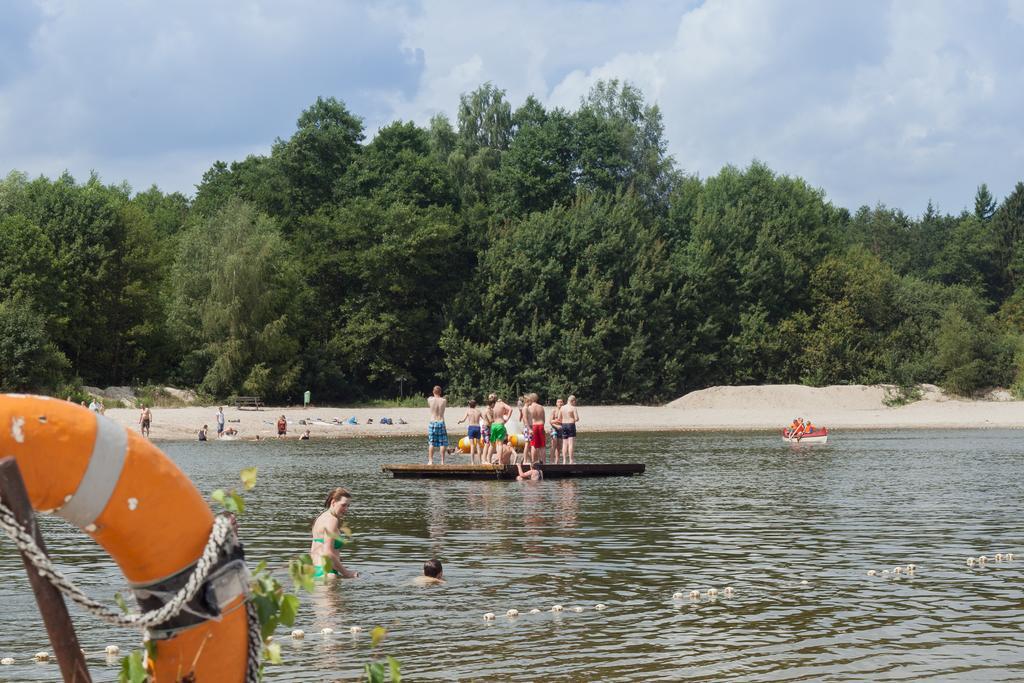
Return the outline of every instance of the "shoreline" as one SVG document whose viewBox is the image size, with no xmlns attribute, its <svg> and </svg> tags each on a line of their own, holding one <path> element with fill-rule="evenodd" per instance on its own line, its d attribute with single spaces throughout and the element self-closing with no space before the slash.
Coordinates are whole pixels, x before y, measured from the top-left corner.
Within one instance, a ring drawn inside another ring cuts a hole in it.
<svg viewBox="0 0 1024 683">
<path fill-rule="evenodd" d="M 1024 401 L 971 401 L 942 399 L 920 401 L 897 407 L 856 408 L 830 405 L 824 400 L 794 405 L 787 401 L 766 401 L 762 407 L 746 407 L 742 401 L 726 401 L 734 405 L 690 407 L 670 404 L 665 406 L 580 406 L 579 432 L 583 438 L 588 433 L 631 433 L 642 432 L 675 433 L 721 431 L 778 432 L 796 416 L 810 417 L 815 424 L 832 430 L 977 429 L 1024 429 Z M 227 426 L 239 429 L 238 440 L 276 439 L 276 420 L 283 414 L 289 422 L 287 439 L 295 439 L 308 428 L 312 439 L 421 437 L 426 441 L 428 412 L 424 401 L 424 408 L 292 408 L 270 407 L 258 411 L 225 407 Z M 207 424 L 210 440 L 216 440 L 216 406 L 154 409 L 150 438 L 154 441 L 196 441 L 199 428 Z M 464 424 L 456 424 L 466 410 L 461 406 L 452 406 L 447 409 L 446 422 L 452 446 L 466 433 Z M 138 431 L 139 409 L 107 409 L 106 416 L 132 431 Z M 343 421 L 354 416 L 359 425 L 332 424 L 333 420 Z M 378 425 L 380 417 L 391 417 L 397 424 Z"/>
</svg>

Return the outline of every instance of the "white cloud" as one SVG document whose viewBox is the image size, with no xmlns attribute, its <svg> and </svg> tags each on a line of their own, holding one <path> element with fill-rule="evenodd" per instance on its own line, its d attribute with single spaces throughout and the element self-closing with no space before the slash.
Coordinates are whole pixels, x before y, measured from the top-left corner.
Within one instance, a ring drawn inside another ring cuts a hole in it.
<svg viewBox="0 0 1024 683">
<path fill-rule="evenodd" d="M 93 168 L 114 183 L 123 176 L 140 189 L 153 182 L 188 192 L 215 159 L 233 160 L 268 148 L 275 137 L 290 135 L 297 114 L 319 94 L 339 97 L 366 120 L 369 133 L 398 117 L 424 124 L 437 111 L 455 117 L 459 96 L 488 80 L 505 89 L 515 106 L 532 93 L 548 105 L 574 108 L 598 77 L 634 81 L 662 110 L 671 151 L 682 168 L 709 176 L 728 163 L 743 165 L 758 157 L 779 172 L 802 176 L 845 207 L 880 201 L 918 213 L 930 197 L 951 212 L 969 204 L 976 185 L 986 181 L 997 195 L 1009 193 L 1024 167 L 1024 142 L 1019 113 L 1024 106 L 1024 0 L 972 3 L 872 0 L 851 4 L 798 0 L 710 0 L 700 3 L 569 0 L 565 2 L 483 3 L 466 1 L 407 3 L 226 1 L 78 3 L 52 0 L 10 16 L 0 28 L 0 163 L 34 174 L 59 172 L 62 163 L 81 176 Z"/>
</svg>

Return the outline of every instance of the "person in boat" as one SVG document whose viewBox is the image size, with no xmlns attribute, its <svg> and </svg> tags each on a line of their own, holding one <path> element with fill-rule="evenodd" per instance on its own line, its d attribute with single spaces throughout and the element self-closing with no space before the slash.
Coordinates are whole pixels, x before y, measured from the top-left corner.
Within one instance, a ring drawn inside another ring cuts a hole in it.
<svg viewBox="0 0 1024 683">
<path fill-rule="evenodd" d="M 415 578 L 414 583 L 421 586 L 440 584 L 446 583 L 443 577 L 443 568 L 441 562 L 436 559 L 431 559 L 424 562 L 423 569 L 423 575 Z"/>
<path fill-rule="evenodd" d="M 524 471 L 521 463 L 515 463 L 518 471 L 517 481 L 541 481 L 543 478 L 543 464 L 539 462 L 531 464 L 531 469 Z"/>
<path fill-rule="evenodd" d="M 481 427 L 480 422 L 481 417 L 475 400 L 470 400 L 466 412 L 463 417 L 458 423 L 468 422 L 467 429 L 467 439 L 470 445 L 470 449 L 471 463 L 476 464 L 478 455 L 482 455 Z"/>
<path fill-rule="evenodd" d="M 316 519 L 312 527 L 312 539 L 310 553 L 315 569 L 314 578 L 325 578 L 339 576 L 346 578 L 357 578 L 360 574 L 344 567 L 339 552 L 344 544 L 340 522 L 349 508 L 352 496 L 345 488 L 337 487 L 330 491 L 325 500 L 325 510 Z"/>
<path fill-rule="evenodd" d="M 447 399 L 442 396 L 442 390 L 439 385 L 434 387 L 431 396 L 427 398 L 428 407 L 430 412 L 430 420 L 428 428 L 428 465 L 434 465 L 434 448 L 440 448 L 440 464 L 445 465 L 445 455 L 449 445 L 446 426 L 444 420 L 445 410 L 447 406 Z"/>
<path fill-rule="evenodd" d="M 804 424 L 803 435 L 807 435 L 813 433 L 816 429 L 809 418 Z"/>
</svg>

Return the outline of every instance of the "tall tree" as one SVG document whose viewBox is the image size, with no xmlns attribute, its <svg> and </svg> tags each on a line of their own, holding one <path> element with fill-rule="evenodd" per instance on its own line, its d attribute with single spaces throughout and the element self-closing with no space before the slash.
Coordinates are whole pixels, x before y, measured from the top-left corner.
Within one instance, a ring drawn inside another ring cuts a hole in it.
<svg viewBox="0 0 1024 683">
<path fill-rule="evenodd" d="M 294 322 L 287 313 L 302 290 L 295 262 L 276 224 L 249 204 L 234 198 L 213 216 L 185 233 L 174 268 L 175 289 L 169 315 L 181 348 L 189 349 L 182 361 L 179 377 L 211 394 L 222 397 L 232 393 L 258 394 L 271 400 L 296 399 L 300 372 L 299 351 L 292 328 Z"/>
<path fill-rule="evenodd" d="M 982 183 L 978 188 L 976 193 L 974 215 L 979 219 L 985 221 L 992 217 L 996 209 L 997 203 L 986 184 Z"/>
<path fill-rule="evenodd" d="M 332 200 L 334 186 L 360 151 L 360 143 L 364 137 L 362 120 L 351 113 L 343 103 L 333 97 L 319 98 L 298 117 L 296 132 L 287 140 L 277 139 L 272 150 L 272 158 L 289 185 L 283 210 L 291 218 L 312 213 Z"/>
</svg>

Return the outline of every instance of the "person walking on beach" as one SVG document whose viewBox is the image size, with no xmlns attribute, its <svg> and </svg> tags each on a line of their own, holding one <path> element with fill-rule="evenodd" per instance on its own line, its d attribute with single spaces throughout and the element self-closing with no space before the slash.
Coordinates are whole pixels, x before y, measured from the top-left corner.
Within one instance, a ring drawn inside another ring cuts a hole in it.
<svg viewBox="0 0 1024 683">
<path fill-rule="evenodd" d="M 140 417 L 139 416 L 140 433 L 145 437 L 149 438 L 152 415 L 149 407 L 144 406 L 141 410 Z"/>
<path fill-rule="evenodd" d="M 216 415 L 216 419 L 217 435 L 219 439 L 223 434 L 225 426 L 225 416 L 223 411 L 223 407 L 219 407 Z"/>
<path fill-rule="evenodd" d="M 530 438 L 527 448 L 530 452 L 529 461 L 532 464 L 539 462 L 543 463 L 546 458 L 545 417 L 545 409 L 539 401 L 539 397 L 537 393 L 532 393 L 527 396 L 527 404 L 525 410 L 526 421 L 530 432 Z"/>
<path fill-rule="evenodd" d="M 554 464 L 559 464 L 559 460 L 563 456 L 562 431 L 562 411 L 564 403 L 563 399 L 557 398 L 556 402 L 550 418 L 550 422 L 552 430 L 551 457 Z"/>
<path fill-rule="evenodd" d="M 480 421 L 481 417 L 481 411 L 477 409 L 477 405 L 475 400 L 470 400 L 465 415 L 458 421 L 458 425 L 464 422 L 468 422 L 467 429 L 467 436 L 470 446 L 471 464 L 477 464 L 477 456 L 482 454 L 482 447 Z"/>
<path fill-rule="evenodd" d="M 276 424 L 277 434 L 278 438 L 283 438 L 287 433 L 287 421 L 284 415 L 281 415 Z"/>
<path fill-rule="evenodd" d="M 444 420 L 445 410 L 447 406 L 447 399 L 442 396 L 442 390 L 440 386 L 434 386 L 432 396 L 428 397 L 427 401 L 430 412 L 430 420 L 428 428 L 428 465 L 434 465 L 434 448 L 440 448 L 440 464 L 444 465 L 445 454 L 448 447 L 448 439 L 446 427 Z"/>
<path fill-rule="evenodd" d="M 576 398 L 573 394 L 568 397 L 567 403 L 562 410 L 562 433 L 564 454 L 563 455 L 563 461 L 569 464 L 574 464 L 574 449 L 576 433 L 576 426 L 579 421 L 579 416 L 576 404 Z"/>
<path fill-rule="evenodd" d="M 312 528 L 312 539 L 310 553 L 315 569 L 314 578 L 326 578 L 336 576 L 347 578 L 357 578 L 359 574 L 344 567 L 339 552 L 344 544 L 340 522 L 348 510 L 352 497 L 346 489 L 338 487 L 329 492 L 324 503 L 326 510 L 317 517 Z"/>
</svg>

